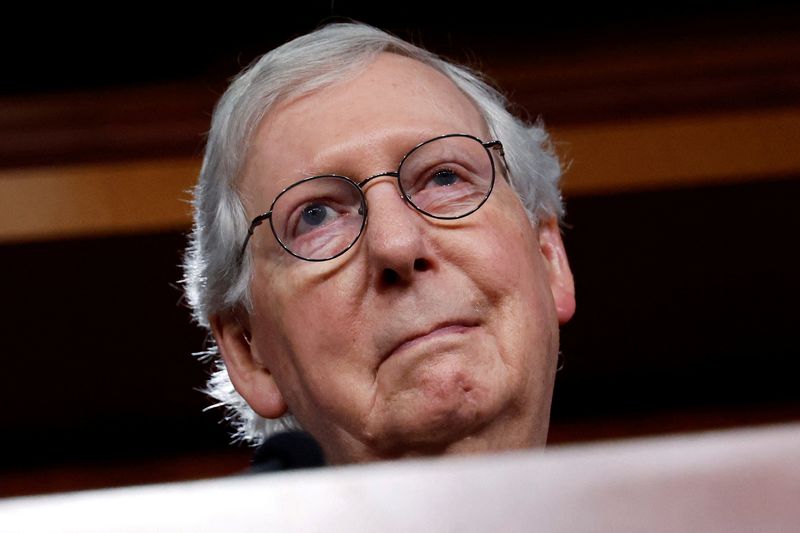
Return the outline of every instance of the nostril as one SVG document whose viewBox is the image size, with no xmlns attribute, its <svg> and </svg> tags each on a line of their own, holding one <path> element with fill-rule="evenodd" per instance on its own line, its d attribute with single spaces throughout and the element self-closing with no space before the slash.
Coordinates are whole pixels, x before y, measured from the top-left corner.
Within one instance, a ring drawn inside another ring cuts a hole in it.
<svg viewBox="0 0 800 533">
<path fill-rule="evenodd" d="M 391 268 L 384 268 L 381 274 L 381 281 L 384 286 L 393 286 L 410 282 L 414 272 L 424 272 L 430 268 L 430 264 L 428 260 L 419 258 L 413 262 L 413 271 L 407 271 L 404 269 L 398 270 Z"/>
<path fill-rule="evenodd" d="M 398 283 L 400 278 L 398 273 L 394 270 L 389 268 L 383 270 L 382 277 L 383 283 L 388 286 L 394 285 Z"/>
</svg>

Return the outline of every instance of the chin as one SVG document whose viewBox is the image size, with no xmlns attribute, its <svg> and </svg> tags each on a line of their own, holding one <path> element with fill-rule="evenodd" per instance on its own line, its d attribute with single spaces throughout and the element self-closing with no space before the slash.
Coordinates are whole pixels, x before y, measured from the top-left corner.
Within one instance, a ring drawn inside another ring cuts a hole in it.
<svg viewBox="0 0 800 533">
<path fill-rule="evenodd" d="M 391 457 L 439 454 L 444 453 L 455 444 L 481 432 L 497 418 L 502 406 L 495 393 L 475 384 L 474 380 L 457 373 L 449 380 L 429 380 L 421 390 L 417 390 L 413 398 L 406 398 L 407 402 L 403 409 L 391 411 L 382 429 L 372 434 L 376 437 L 371 444 L 382 456 Z"/>
</svg>

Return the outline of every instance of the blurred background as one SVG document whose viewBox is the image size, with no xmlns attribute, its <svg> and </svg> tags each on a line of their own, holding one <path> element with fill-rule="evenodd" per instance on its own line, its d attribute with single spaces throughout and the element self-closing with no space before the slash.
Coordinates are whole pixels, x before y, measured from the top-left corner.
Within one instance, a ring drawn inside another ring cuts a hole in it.
<svg viewBox="0 0 800 533">
<path fill-rule="evenodd" d="M 33 13 L 6 20 L 0 50 L 0 288 L 1 300 L 0 496 L 49 492 L 226 475 L 246 469 L 251 450 L 231 443 L 228 430 L 201 391 L 209 369 L 191 355 L 205 347 L 205 334 L 192 325 L 179 288 L 181 255 L 190 223 L 187 191 L 197 176 L 212 107 L 232 76 L 268 49 L 327 22 L 351 18 L 371 23 L 487 73 L 529 119 L 543 118 L 565 163 L 566 241 L 577 285 L 578 311 L 561 333 L 565 368 L 557 376 L 550 441 L 559 444 L 800 420 L 798 325 L 800 200 L 800 8 L 762 3 L 723 8 L 674 5 L 633 9 L 534 6 L 530 16 L 511 4 L 483 4 L 406 2 L 379 9 L 365 2 L 336 2 L 254 9 L 231 5 L 226 13 L 168 15 L 130 3 L 106 12 Z"/>
</svg>

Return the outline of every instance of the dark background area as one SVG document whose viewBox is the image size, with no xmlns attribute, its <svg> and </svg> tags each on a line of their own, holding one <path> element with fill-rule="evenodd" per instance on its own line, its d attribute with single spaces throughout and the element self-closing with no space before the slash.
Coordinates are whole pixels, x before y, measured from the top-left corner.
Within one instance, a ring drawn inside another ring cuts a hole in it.
<svg viewBox="0 0 800 533">
<path fill-rule="evenodd" d="M 800 259 L 798 255 L 800 175 L 757 177 L 732 184 L 568 196 L 566 243 L 576 280 L 578 312 L 561 334 L 566 367 L 558 375 L 553 409 L 552 442 L 569 442 L 791 420 L 800 416 L 798 311 Z M 147 462 L 229 453 L 229 470 L 245 464 L 248 451 L 233 447 L 218 410 L 203 412 L 209 402 L 200 391 L 208 370 L 190 355 L 204 347 L 205 334 L 192 325 L 177 283 L 185 230 L 0 244 L 0 275 L 3 406 L 0 422 L 0 480 L 43 477 L 50 468 L 101 469 L 128 463 L 147 470 Z M 207 124 L 214 99 L 239 69 L 272 47 L 327 22 L 349 17 L 375 24 L 457 60 L 479 65 L 518 65 L 631 48 L 714 39 L 729 41 L 798 31 L 800 9 L 766 3 L 720 8 L 678 5 L 624 10 L 537 6 L 537 16 L 523 18 L 512 4 L 473 6 L 445 2 L 433 13 L 429 3 L 413 2 L 379 10 L 357 2 L 311 2 L 300 8 L 228 9 L 224 14 L 168 16 L 130 4 L 127 10 L 81 16 L 11 19 L 2 38 L 0 94 L 6 101 L 51 95 L 94 93 L 174 82 L 195 84 L 209 95 L 199 124 Z M 203 130 L 162 150 L 168 155 L 200 155 Z M 554 106 L 541 111 L 550 126 L 580 121 L 575 108 Z M 34 481 L 15 487 L 7 480 L 0 495 L 48 490 Z M 57 161 L 100 160 L 114 155 L 64 152 Z M 761 106 L 797 104 L 798 96 L 778 96 L 758 102 Z M 40 164 L 40 158 L 9 156 L 0 166 Z M 89 479 L 52 484 L 57 488 L 80 488 L 104 483 Z M 614 120 L 628 111 L 607 110 L 595 110 L 598 120 Z M 121 474 L 119 481 L 160 478 Z M 644 116 L 659 110 L 644 108 L 633 115 Z"/>
<path fill-rule="evenodd" d="M 650 46 L 705 34 L 717 38 L 795 32 L 800 21 L 800 8 L 787 2 L 738 2 L 724 7 L 714 4 L 672 2 L 625 5 L 582 6 L 539 2 L 525 4 L 533 11 L 528 15 L 519 3 L 455 2 L 429 2 L 414 0 L 387 5 L 361 1 L 307 1 L 298 6 L 275 2 L 259 7 L 234 5 L 215 13 L 171 13 L 130 3 L 124 12 L 72 9 L 60 14 L 57 8 L 44 18 L 23 6 L 18 14 L 9 18 L 0 38 L 4 74 L 0 79 L 0 91 L 6 95 L 102 88 L 191 79 L 207 80 L 215 86 L 270 49 L 327 23 L 354 20 L 370 23 L 455 60 L 485 64 L 525 57 L 558 56 L 595 49 L 629 48 L 632 44 L 646 42 Z"/>
</svg>

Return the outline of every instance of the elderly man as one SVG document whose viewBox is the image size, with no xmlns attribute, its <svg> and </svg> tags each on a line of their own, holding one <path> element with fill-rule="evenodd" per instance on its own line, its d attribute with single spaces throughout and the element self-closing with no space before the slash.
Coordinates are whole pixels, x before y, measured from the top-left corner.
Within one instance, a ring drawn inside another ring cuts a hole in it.
<svg viewBox="0 0 800 533">
<path fill-rule="evenodd" d="M 212 331 L 216 343 L 209 353 L 219 364 L 209 383 L 210 394 L 227 407 L 240 437 L 257 445 L 279 429 L 301 427 L 318 442 L 328 463 L 351 463 L 421 455 L 458 454 L 542 446 L 546 440 L 561 324 L 570 319 L 575 308 L 572 276 L 560 235 L 559 162 L 548 149 L 546 132 L 511 116 L 502 97 L 472 73 L 379 30 L 359 24 L 335 24 L 296 39 L 263 56 L 233 82 L 215 109 L 195 201 L 195 225 L 185 263 L 187 294 L 198 322 Z"/>
</svg>

